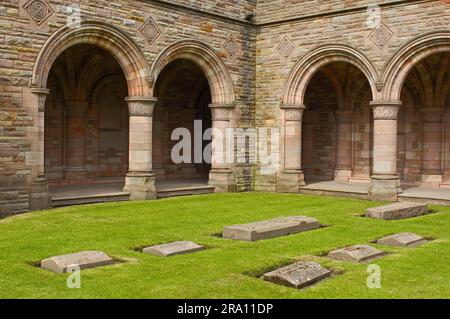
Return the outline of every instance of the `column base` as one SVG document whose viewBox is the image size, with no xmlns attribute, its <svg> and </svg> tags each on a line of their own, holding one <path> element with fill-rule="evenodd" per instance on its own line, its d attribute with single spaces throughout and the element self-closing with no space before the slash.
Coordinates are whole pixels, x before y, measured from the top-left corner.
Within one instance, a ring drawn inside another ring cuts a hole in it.
<svg viewBox="0 0 450 319">
<path fill-rule="evenodd" d="M 130 193 L 130 201 L 136 201 L 153 200 L 157 198 L 157 195 L 155 183 L 155 175 L 151 173 L 128 173 L 126 177 L 125 182 L 124 192 Z"/>
<path fill-rule="evenodd" d="M 370 188 L 368 192 L 370 199 L 374 201 L 394 201 L 392 202 L 398 201 L 398 195 L 402 193 L 400 185 L 400 180 L 398 176 L 387 176 L 380 175 L 376 176 L 372 176 L 372 180 Z"/>
<path fill-rule="evenodd" d="M 229 170 L 214 170 L 214 169 L 210 171 L 209 176 L 209 180 L 208 184 L 211 186 L 215 187 L 215 192 L 219 193 L 228 192 L 236 192 L 236 183 L 234 177 L 233 171 Z"/>
<path fill-rule="evenodd" d="M 301 170 L 287 170 L 279 173 L 277 183 L 277 192 L 284 193 L 300 193 L 300 187 L 304 186 L 306 185 L 304 176 L 304 172 Z"/>
<path fill-rule="evenodd" d="M 47 179 L 44 177 L 38 177 L 31 185 L 29 199 L 30 211 L 44 210 L 51 208 L 51 196 L 49 191 Z"/>
</svg>

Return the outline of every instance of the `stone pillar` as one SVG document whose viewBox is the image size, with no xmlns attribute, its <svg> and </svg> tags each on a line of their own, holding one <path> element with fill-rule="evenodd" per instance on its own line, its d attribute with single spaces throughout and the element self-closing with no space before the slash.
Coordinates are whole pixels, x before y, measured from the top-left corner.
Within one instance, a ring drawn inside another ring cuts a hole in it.
<svg viewBox="0 0 450 319">
<path fill-rule="evenodd" d="M 277 185 L 277 191 L 285 193 L 300 193 L 300 187 L 305 185 L 304 174 L 302 168 L 302 123 L 305 106 L 303 105 L 282 105 L 284 124 L 282 127 L 282 139 L 284 142 L 284 154 L 284 169 L 279 173 Z"/>
<path fill-rule="evenodd" d="M 153 163 L 153 171 L 155 175 L 158 179 L 165 180 L 164 158 L 165 128 L 166 125 L 165 120 L 166 109 L 157 107 L 154 111 L 153 122 L 153 132 L 155 137 L 154 144 L 152 148 Z"/>
<path fill-rule="evenodd" d="M 445 109 L 436 107 L 421 107 L 422 125 L 422 167 L 421 178 L 423 183 L 428 186 L 439 187 L 443 180 L 443 161 L 442 157 L 443 135 L 443 117 Z"/>
<path fill-rule="evenodd" d="M 126 177 L 124 191 L 130 193 L 130 200 L 147 200 L 156 199 L 155 177 L 152 171 L 152 138 L 153 112 L 157 99 L 152 97 L 128 97 L 126 100 L 129 110 L 129 171 Z"/>
<path fill-rule="evenodd" d="M 209 176 L 209 185 L 214 186 L 216 192 L 236 192 L 236 184 L 234 174 L 232 169 L 234 156 L 234 134 L 229 136 L 229 129 L 233 128 L 232 119 L 233 121 L 234 105 L 232 104 L 213 104 L 208 105 L 210 106 L 212 117 L 212 167 Z"/>
<path fill-rule="evenodd" d="M 397 201 L 399 192 L 401 194 L 400 181 L 397 171 L 397 122 L 399 109 L 402 103 L 401 101 L 373 101 L 371 104 L 374 116 L 373 171 L 371 186 L 369 190 L 369 195 L 372 200 Z"/>
<path fill-rule="evenodd" d="M 66 179 L 82 179 L 86 178 L 86 174 L 85 141 L 86 115 L 88 108 L 88 102 L 84 101 L 64 101 L 65 111 L 65 124 L 66 128 L 65 143 L 65 168 L 64 170 Z"/>
<path fill-rule="evenodd" d="M 48 184 L 45 174 L 44 154 L 45 146 L 45 102 L 50 90 L 46 89 L 31 88 L 31 92 L 34 96 L 37 107 L 37 113 L 35 123 L 37 127 L 37 133 L 36 144 L 32 143 L 32 148 L 37 154 L 37 171 L 34 175 L 30 190 L 30 211 L 47 209 L 51 207 L 51 196 L 49 191 Z"/>
<path fill-rule="evenodd" d="M 348 182 L 350 177 L 352 177 L 353 161 L 353 122 L 354 112 L 351 110 L 339 110 L 335 112 L 336 124 L 336 155 L 334 175 L 336 181 L 341 181 Z"/>
</svg>

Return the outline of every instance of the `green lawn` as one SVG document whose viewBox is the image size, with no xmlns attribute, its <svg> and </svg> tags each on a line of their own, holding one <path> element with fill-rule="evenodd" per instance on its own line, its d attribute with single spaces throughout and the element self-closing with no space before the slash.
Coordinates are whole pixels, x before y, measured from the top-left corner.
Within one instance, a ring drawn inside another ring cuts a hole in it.
<svg viewBox="0 0 450 319">
<path fill-rule="evenodd" d="M 129 202 L 72 207 L 22 215 L 0 220 L 0 298 L 450 298 L 450 207 L 433 207 L 435 214 L 401 221 L 382 221 L 358 217 L 366 208 L 381 205 L 377 203 L 343 198 L 259 193 L 219 194 L 134 203 Z M 367 289 L 367 265 L 333 261 L 323 256 L 330 250 L 355 244 L 369 243 L 382 236 L 404 231 L 416 233 L 435 240 L 417 248 L 396 248 L 373 245 L 391 253 L 373 262 L 382 268 L 382 289 Z M 303 215 L 313 217 L 329 227 L 285 237 L 253 243 L 238 242 L 211 236 L 222 231 L 223 226 L 256 221 L 288 215 Z M 67 275 L 60 275 L 37 268 L 34 264 L 40 260 L 55 255 L 77 252 L 84 250 L 102 250 L 114 257 L 128 262 L 82 271 L 81 289 L 68 289 L 66 284 Z M 262 281 L 256 276 L 275 266 L 292 262 L 298 260 L 313 260 L 340 273 L 305 290 L 297 290 Z M 203 252 L 166 258 L 147 255 L 132 250 L 139 246 L 163 243 L 179 240 L 192 240 L 209 247 Z"/>
</svg>

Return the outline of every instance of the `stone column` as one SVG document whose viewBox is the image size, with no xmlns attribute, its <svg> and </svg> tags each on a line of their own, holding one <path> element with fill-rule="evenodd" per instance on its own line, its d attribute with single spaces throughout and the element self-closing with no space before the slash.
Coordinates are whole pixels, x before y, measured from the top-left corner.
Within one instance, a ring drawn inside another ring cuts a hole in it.
<svg viewBox="0 0 450 319">
<path fill-rule="evenodd" d="M 442 154 L 443 138 L 443 117 L 445 109 L 436 107 L 421 107 L 422 125 L 422 169 L 421 176 L 422 182 L 426 185 L 434 187 L 439 187 L 443 180 Z"/>
<path fill-rule="evenodd" d="M 35 119 L 35 123 L 37 130 L 36 143 L 32 143 L 31 150 L 36 152 L 37 165 L 37 169 L 33 177 L 33 181 L 31 182 L 30 197 L 30 211 L 46 209 L 51 208 L 51 197 L 48 186 L 47 180 L 45 176 L 44 149 L 45 151 L 45 102 L 49 91 L 48 89 L 32 88 L 31 91 L 35 100 L 35 104 L 37 104 L 37 113 Z"/>
<path fill-rule="evenodd" d="M 397 201 L 399 192 L 401 194 L 400 181 L 397 171 L 397 122 L 399 109 L 402 103 L 401 101 L 373 101 L 371 104 L 374 116 L 373 171 L 371 186 L 369 190 L 369 197 L 373 200 Z"/>
<path fill-rule="evenodd" d="M 284 169 L 279 173 L 277 185 L 277 191 L 285 193 L 300 193 L 300 187 L 305 185 L 304 174 L 302 168 L 302 123 L 305 106 L 303 105 L 282 105 L 284 124 L 282 127 L 283 132 L 282 133 L 284 145 L 283 150 L 284 148 Z"/>
<path fill-rule="evenodd" d="M 82 179 L 86 178 L 85 141 L 86 115 L 88 108 L 88 102 L 84 101 L 64 101 L 65 111 L 66 134 L 65 143 L 65 168 L 64 170 L 66 179 Z"/>
<path fill-rule="evenodd" d="M 216 192 L 236 192 L 236 186 L 234 174 L 232 169 L 233 165 L 232 161 L 234 158 L 234 142 L 233 144 L 234 134 L 229 137 L 229 129 L 233 128 L 232 120 L 235 107 L 233 104 L 213 104 L 215 103 L 209 105 L 211 110 L 212 118 L 212 166 L 209 176 L 209 185 L 214 186 Z"/>
<path fill-rule="evenodd" d="M 351 110 L 338 110 L 335 112 L 336 124 L 336 155 L 334 175 L 336 181 L 341 181 L 348 182 L 350 177 L 352 176 L 353 162 L 353 120 L 354 112 Z"/>
<path fill-rule="evenodd" d="M 130 193 L 130 200 L 147 200 L 156 199 L 155 177 L 152 171 L 152 138 L 153 112 L 157 99 L 152 97 L 128 97 L 126 100 L 129 110 L 129 171 L 126 177 L 124 191 Z"/>
<path fill-rule="evenodd" d="M 155 175 L 158 179 L 165 180 L 164 158 L 165 156 L 164 150 L 165 136 L 165 125 L 166 127 L 165 119 L 166 109 L 158 107 L 154 112 L 153 121 L 153 132 L 156 137 L 154 140 L 154 144 L 152 148 L 153 163 L 153 171 Z"/>
</svg>

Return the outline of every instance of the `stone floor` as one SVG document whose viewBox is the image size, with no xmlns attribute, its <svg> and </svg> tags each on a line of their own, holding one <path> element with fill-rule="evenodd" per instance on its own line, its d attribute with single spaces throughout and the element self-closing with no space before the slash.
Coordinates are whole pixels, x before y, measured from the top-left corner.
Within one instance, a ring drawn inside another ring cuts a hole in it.
<svg viewBox="0 0 450 319">
<path fill-rule="evenodd" d="M 52 196 L 52 205 L 55 207 L 91 203 L 119 201 L 125 201 L 129 200 L 129 193 L 123 192 L 124 185 L 124 181 L 111 181 L 102 183 L 97 181 L 96 183 L 63 185 L 50 187 L 50 192 Z M 214 189 L 208 185 L 206 180 L 168 180 L 164 181 L 157 181 L 156 185 L 158 198 L 163 198 L 177 196 L 214 193 Z"/>
</svg>

